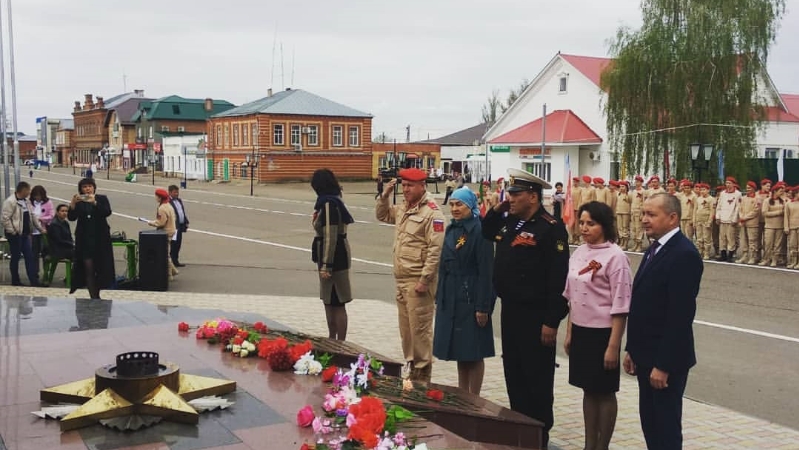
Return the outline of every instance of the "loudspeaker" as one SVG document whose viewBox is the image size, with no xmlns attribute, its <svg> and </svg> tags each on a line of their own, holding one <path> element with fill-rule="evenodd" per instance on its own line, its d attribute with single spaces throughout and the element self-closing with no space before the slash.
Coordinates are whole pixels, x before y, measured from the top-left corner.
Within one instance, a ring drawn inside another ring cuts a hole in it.
<svg viewBox="0 0 799 450">
<path fill-rule="evenodd" d="M 168 288 L 168 269 L 167 254 L 168 236 L 164 231 L 160 230 L 150 230 L 139 232 L 139 289 L 146 291 L 166 291 Z"/>
</svg>

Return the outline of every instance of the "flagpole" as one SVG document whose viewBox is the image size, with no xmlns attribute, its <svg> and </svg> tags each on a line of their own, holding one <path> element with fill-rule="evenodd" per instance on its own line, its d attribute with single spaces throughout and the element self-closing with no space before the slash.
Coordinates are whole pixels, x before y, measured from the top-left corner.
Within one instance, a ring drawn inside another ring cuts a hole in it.
<svg viewBox="0 0 799 450">
<path fill-rule="evenodd" d="M 8 21 L 9 35 L 9 49 L 11 90 L 11 94 L 13 121 L 12 123 L 14 136 L 13 146 L 14 154 L 15 180 L 18 184 L 21 180 L 20 169 L 19 140 L 18 139 L 18 127 L 17 108 L 16 95 L 15 74 L 14 53 L 13 30 L 12 4 L 11 0 L 7 0 Z"/>
<path fill-rule="evenodd" d="M 3 137 L 2 141 L 2 145 L 4 185 L 4 192 L 3 199 L 7 198 L 11 196 L 9 160 L 7 140 L 6 119 L 5 83 L 4 52 L 2 14 L 2 8 L 0 8 L 0 133 Z"/>
</svg>

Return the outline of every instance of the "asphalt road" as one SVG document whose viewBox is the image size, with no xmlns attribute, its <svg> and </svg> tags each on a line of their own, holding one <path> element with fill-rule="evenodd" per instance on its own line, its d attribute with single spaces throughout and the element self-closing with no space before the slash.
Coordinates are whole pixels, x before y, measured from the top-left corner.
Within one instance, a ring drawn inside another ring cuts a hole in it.
<svg viewBox="0 0 799 450">
<path fill-rule="evenodd" d="M 785 270 L 713 263 L 707 263 L 698 302 L 697 323 L 694 327 L 699 364 L 692 370 L 686 395 L 693 399 L 718 405 L 799 429 L 799 315 L 799 273 Z M 313 237 L 310 221 L 315 196 L 307 184 L 256 186 L 256 197 L 249 197 L 249 182 L 214 184 L 189 181 L 189 188 L 182 193 L 191 224 L 189 233 L 185 235 L 181 259 L 186 265 L 169 289 L 183 292 L 286 295 L 315 297 L 318 293 L 316 271 L 308 250 Z M 349 234 L 353 255 L 353 284 L 356 297 L 392 301 L 391 246 L 393 228 L 376 222 L 373 209 L 374 185 L 366 183 L 345 184 L 345 199 L 356 221 Z M 157 208 L 150 179 L 125 184 L 117 173 L 107 182 L 102 171 L 98 176 L 98 192 L 108 195 L 115 214 L 111 220 L 112 230 L 125 231 L 131 238 L 147 227 L 135 217 L 154 217 Z M 45 186 L 52 199 L 69 199 L 76 190 L 78 178 L 69 171 L 55 169 L 51 172 L 36 171 L 33 181 L 25 175 L 24 180 Z M 179 179 L 155 179 L 160 186 L 179 183 Z M 629 255 L 635 271 L 640 260 L 640 255 Z M 118 274 L 123 271 L 123 262 L 118 254 Z M 494 314 L 495 330 L 499 331 L 498 314 Z"/>
</svg>

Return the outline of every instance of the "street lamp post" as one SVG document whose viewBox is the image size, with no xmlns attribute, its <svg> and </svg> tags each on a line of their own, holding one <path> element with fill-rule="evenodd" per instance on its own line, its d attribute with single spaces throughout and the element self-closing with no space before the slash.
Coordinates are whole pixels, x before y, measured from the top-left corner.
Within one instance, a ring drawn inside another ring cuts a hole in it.
<svg viewBox="0 0 799 450">
<path fill-rule="evenodd" d="M 714 147 L 712 144 L 691 143 L 690 145 L 692 169 L 698 173 L 697 182 L 702 182 L 702 171 L 705 170 L 705 171 L 709 170 L 712 154 Z M 699 158 L 701 154 L 702 158 Z"/>
<path fill-rule="evenodd" d="M 250 195 L 253 196 L 254 194 L 254 172 L 258 165 L 259 155 L 255 153 L 255 149 L 253 146 L 252 157 L 246 154 L 246 160 L 247 166 L 250 172 Z"/>
<path fill-rule="evenodd" d="M 154 187 L 155 183 L 155 178 L 156 164 L 157 160 L 155 150 L 153 146 L 153 149 L 151 161 L 152 169 L 151 167 L 152 173 L 152 184 Z"/>
<path fill-rule="evenodd" d="M 184 159 L 184 175 L 182 184 L 182 188 L 185 189 L 187 188 L 187 164 L 188 166 L 187 153 L 188 148 L 184 143 L 183 147 Z"/>
</svg>

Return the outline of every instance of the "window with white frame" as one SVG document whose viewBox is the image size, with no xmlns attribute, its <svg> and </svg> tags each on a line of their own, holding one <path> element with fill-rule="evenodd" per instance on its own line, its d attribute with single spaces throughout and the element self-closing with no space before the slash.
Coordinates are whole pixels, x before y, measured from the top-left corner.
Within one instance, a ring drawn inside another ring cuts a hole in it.
<svg viewBox="0 0 799 450">
<path fill-rule="evenodd" d="M 338 125 L 332 127 L 332 136 L 333 146 L 337 146 L 338 147 L 343 146 L 343 127 Z"/>
<path fill-rule="evenodd" d="M 216 125 L 216 145 L 217 147 L 221 146 L 222 132 L 222 126 L 220 125 Z"/>
<path fill-rule="evenodd" d="M 294 146 L 301 145 L 301 125 L 297 124 L 292 124 L 291 127 L 290 131 L 291 135 L 291 145 Z"/>
<path fill-rule="evenodd" d="M 258 127 L 257 123 L 253 123 L 251 126 L 252 140 L 253 145 L 257 146 L 259 144 L 258 139 Z"/>
<path fill-rule="evenodd" d="M 242 134 L 241 132 L 242 140 L 242 145 L 244 146 L 248 146 L 249 144 L 249 123 L 246 123 L 242 124 Z"/>
<path fill-rule="evenodd" d="M 765 155 L 764 155 L 766 159 L 778 159 L 779 157 L 779 153 L 780 149 L 778 148 L 766 148 L 765 151 Z"/>
<path fill-rule="evenodd" d="M 280 145 L 280 146 L 284 145 L 284 124 L 274 124 L 273 127 L 273 145 Z"/>
<path fill-rule="evenodd" d="M 314 125 L 308 126 L 307 144 L 310 146 L 318 146 L 319 144 L 318 133 L 318 126 Z"/>
<path fill-rule="evenodd" d="M 143 131 L 141 127 L 138 127 L 137 130 L 137 136 L 138 138 L 142 138 L 143 136 Z M 82 127 L 78 127 L 78 134 L 81 135 L 82 133 Z"/>
<path fill-rule="evenodd" d="M 559 79 L 559 93 L 563 93 L 567 92 L 568 82 L 568 77 L 566 76 L 561 76 Z"/>
<path fill-rule="evenodd" d="M 161 132 L 169 132 L 170 130 L 169 126 L 162 126 L 161 128 Z"/>
<path fill-rule="evenodd" d="M 547 162 L 539 162 L 535 163 L 525 163 L 525 170 L 542 179 L 548 182 L 551 182 L 551 163 Z"/>
<path fill-rule="evenodd" d="M 229 136 L 229 124 L 225 124 L 224 127 L 224 147 L 229 147 L 229 141 L 230 143 Z"/>
<path fill-rule="evenodd" d="M 360 136 L 359 131 L 359 127 L 357 126 L 350 126 L 349 129 L 349 146 L 352 147 L 358 147 L 359 145 L 359 138 Z"/>
<path fill-rule="evenodd" d="M 154 135 L 153 126 L 150 126 L 149 129 L 149 138 L 152 139 Z"/>
<path fill-rule="evenodd" d="M 385 156 L 381 156 L 383 157 L 379 157 L 378 166 L 378 168 L 382 169 L 384 168 L 388 168 L 388 158 Z"/>
<path fill-rule="evenodd" d="M 181 126 L 178 126 L 177 128 L 177 132 L 185 132 L 185 127 Z"/>
<path fill-rule="evenodd" d="M 240 128 L 238 123 L 233 125 L 233 146 L 239 146 L 239 130 Z"/>
</svg>

